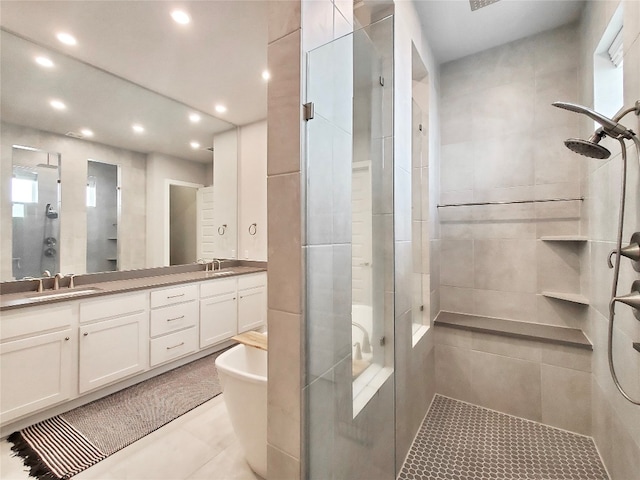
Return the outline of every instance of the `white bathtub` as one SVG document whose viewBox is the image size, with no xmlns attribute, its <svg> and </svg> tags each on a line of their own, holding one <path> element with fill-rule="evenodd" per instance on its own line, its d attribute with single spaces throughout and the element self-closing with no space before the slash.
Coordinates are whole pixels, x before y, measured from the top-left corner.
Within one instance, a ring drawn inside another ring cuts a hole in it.
<svg viewBox="0 0 640 480">
<path fill-rule="evenodd" d="M 249 465 L 254 472 L 266 479 L 267 475 L 267 352 L 259 349 L 239 344 L 218 356 L 215 362 L 223 388 L 224 399 L 235 432 L 245 453 L 245 457 Z"/>
</svg>

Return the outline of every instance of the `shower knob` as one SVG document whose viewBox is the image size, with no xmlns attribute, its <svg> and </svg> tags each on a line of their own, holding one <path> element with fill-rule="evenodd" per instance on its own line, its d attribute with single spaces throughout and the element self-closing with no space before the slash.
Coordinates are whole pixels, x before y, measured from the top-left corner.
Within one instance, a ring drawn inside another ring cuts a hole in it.
<svg viewBox="0 0 640 480">
<path fill-rule="evenodd" d="M 640 232 L 637 232 L 632 235 L 629 245 L 622 248 L 620 254 L 630 259 L 632 263 L 634 270 L 640 272 Z M 611 269 L 613 266 L 611 259 L 613 255 L 617 253 L 617 250 L 613 250 L 609 253 L 608 260 L 608 264 Z"/>
<path fill-rule="evenodd" d="M 624 295 L 619 297 L 614 297 L 611 301 L 611 303 L 618 302 L 623 303 L 632 307 L 633 309 L 633 313 L 636 319 L 640 320 L 640 280 L 637 280 L 632 283 L 631 291 L 628 295 Z"/>
</svg>

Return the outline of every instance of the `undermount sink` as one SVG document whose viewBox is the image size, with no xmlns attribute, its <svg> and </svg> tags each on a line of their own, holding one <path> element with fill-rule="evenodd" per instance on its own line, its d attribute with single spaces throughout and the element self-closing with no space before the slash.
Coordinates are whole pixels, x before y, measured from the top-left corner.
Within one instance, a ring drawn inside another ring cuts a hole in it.
<svg viewBox="0 0 640 480">
<path fill-rule="evenodd" d="M 213 271 L 207 272 L 209 276 L 214 277 L 231 275 L 235 273 L 235 272 L 231 270 L 223 271 L 217 270 L 219 271 Z"/>
<path fill-rule="evenodd" d="M 52 291 L 39 293 L 30 297 L 27 297 L 28 300 L 35 301 L 44 301 L 59 298 L 65 298 L 79 296 L 97 292 L 103 290 L 96 287 L 86 287 L 88 288 L 65 290 L 54 290 Z"/>
</svg>

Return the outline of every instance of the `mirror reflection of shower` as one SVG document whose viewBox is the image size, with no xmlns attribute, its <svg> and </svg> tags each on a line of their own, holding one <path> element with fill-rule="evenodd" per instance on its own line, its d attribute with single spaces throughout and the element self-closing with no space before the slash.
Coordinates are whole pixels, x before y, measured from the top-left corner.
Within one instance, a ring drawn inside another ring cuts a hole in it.
<svg viewBox="0 0 640 480">
<path fill-rule="evenodd" d="M 119 201 L 119 166 L 94 160 L 88 160 L 86 200 L 87 218 L 86 272 L 90 273 L 95 272 L 116 271 L 118 266 L 118 223 Z"/>
<path fill-rule="evenodd" d="M 13 165 L 11 190 L 12 210 L 12 240 L 13 244 L 12 273 L 14 278 L 39 277 L 45 272 L 58 272 L 60 265 L 59 238 L 60 226 L 60 153 L 48 152 L 22 145 L 14 145 L 12 151 L 12 161 Z"/>
</svg>

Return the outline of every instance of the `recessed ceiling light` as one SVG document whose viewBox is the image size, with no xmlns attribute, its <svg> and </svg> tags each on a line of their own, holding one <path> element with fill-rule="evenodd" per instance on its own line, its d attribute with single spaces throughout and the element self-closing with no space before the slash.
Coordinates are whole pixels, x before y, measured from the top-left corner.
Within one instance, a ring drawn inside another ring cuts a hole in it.
<svg viewBox="0 0 640 480">
<path fill-rule="evenodd" d="M 85 128 L 80 130 L 81 134 L 86 137 L 93 137 L 94 134 L 92 130 Z"/>
<path fill-rule="evenodd" d="M 175 22 L 185 25 L 185 24 L 189 24 L 191 20 L 190 16 L 185 12 L 181 10 L 173 10 L 175 11 L 171 12 L 171 16 Z"/>
<path fill-rule="evenodd" d="M 216 112 L 220 113 L 224 113 L 227 111 L 227 107 L 221 104 L 219 104 L 215 106 L 215 108 Z"/>
<path fill-rule="evenodd" d="M 41 56 L 35 58 L 36 63 L 37 63 L 41 66 L 48 68 L 50 68 L 54 66 L 54 64 L 49 58 Z"/>
<path fill-rule="evenodd" d="M 200 143 L 199 143 L 195 141 L 191 141 L 190 144 L 191 148 L 195 150 L 200 148 Z"/>
<path fill-rule="evenodd" d="M 64 110 L 67 108 L 65 104 L 62 101 L 58 100 L 51 100 L 50 103 L 50 105 L 54 108 L 58 110 Z"/>
<path fill-rule="evenodd" d="M 65 32 L 61 32 L 56 35 L 56 36 L 59 41 L 67 45 L 76 45 L 77 41 L 75 37 L 74 37 L 70 34 Z"/>
<path fill-rule="evenodd" d="M 196 123 L 200 122 L 201 118 L 201 116 L 200 115 L 196 113 L 193 113 L 189 115 L 189 119 L 192 123 Z"/>
<path fill-rule="evenodd" d="M 132 127 L 133 131 L 137 133 L 143 133 L 145 129 L 144 128 L 142 125 L 138 124 L 133 124 Z"/>
<path fill-rule="evenodd" d="M 264 70 L 262 73 L 262 78 L 266 81 L 268 81 L 270 78 L 270 72 L 268 70 Z"/>
</svg>

